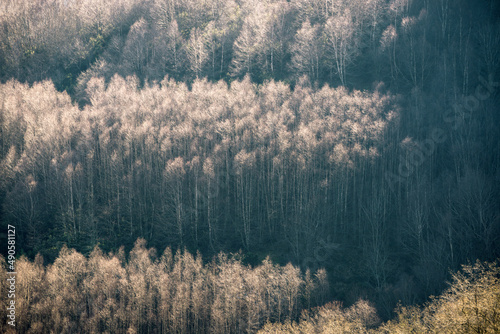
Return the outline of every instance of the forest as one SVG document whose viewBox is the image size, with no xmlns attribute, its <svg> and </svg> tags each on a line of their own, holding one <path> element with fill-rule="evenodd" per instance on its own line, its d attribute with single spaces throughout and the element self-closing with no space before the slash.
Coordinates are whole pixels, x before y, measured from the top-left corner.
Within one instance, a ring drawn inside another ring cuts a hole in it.
<svg viewBox="0 0 500 334">
<path fill-rule="evenodd" d="M 348 308 L 338 301 L 327 303 L 329 284 L 325 268 L 312 273 L 307 269 L 305 273 L 290 263 L 285 266 L 274 265 L 268 256 L 256 267 L 243 265 L 241 253 L 226 254 L 220 253 L 205 265 L 199 252 L 194 256 L 185 250 L 173 252 L 168 246 L 159 257 L 154 248 L 147 248 L 145 239 L 138 239 L 129 254 L 125 254 L 123 246 L 115 253 L 104 254 L 97 246 L 87 257 L 76 251 L 63 246 L 57 259 L 50 265 L 44 266 L 44 259 L 38 254 L 32 262 L 24 256 L 17 260 L 16 293 L 16 331 L 2 320 L 0 329 L 4 333 L 245 333 L 271 334 L 351 333 L 382 334 L 405 333 L 497 333 L 500 329 L 500 266 L 496 263 L 478 262 L 463 266 L 461 270 L 452 274 L 452 281 L 444 292 L 424 305 L 397 306 L 395 318 L 383 323 L 373 304 L 361 298 Z M 3 293 L 7 288 L 9 275 L 5 268 L 5 259 L 0 255 L 0 286 Z M 0 318 L 5 319 L 9 310 L 3 297 L 0 301 Z"/>
<path fill-rule="evenodd" d="M 0 0 L 0 243 L 7 246 L 9 226 L 15 226 L 18 281 L 18 324 L 20 332 L 198 333 L 207 332 L 320 333 L 336 326 L 348 332 L 469 332 L 477 324 L 498 332 L 498 261 L 500 253 L 500 3 L 494 0 L 107 0 Z M 484 289 L 483 319 L 461 319 L 453 327 L 444 320 L 458 317 L 457 301 L 475 299 L 467 293 Z M 7 247 L 1 246 L 2 289 L 0 317 L 5 320 Z"/>
</svg>

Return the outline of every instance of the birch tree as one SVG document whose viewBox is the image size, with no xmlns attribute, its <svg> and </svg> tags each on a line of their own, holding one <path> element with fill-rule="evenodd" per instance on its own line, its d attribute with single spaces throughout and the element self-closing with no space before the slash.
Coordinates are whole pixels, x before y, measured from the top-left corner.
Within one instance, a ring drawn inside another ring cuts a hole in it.
<svg viewBox="0 0 500 334">
<path fill-rule="evenodd" d="M 312 26 L 308 19 L 302 25 L 301 29 L 296 34 L 294 43 L 291 48 L 292 54 L 291 66 L 297 78 L 303 75 L 308 75 L 312 81 L 318 81 L 320 74 L 320 68 L 322 64 L 323 56 L 323 42 L 320 36 L 320 26 L 316 25 Z"/>
</svg>

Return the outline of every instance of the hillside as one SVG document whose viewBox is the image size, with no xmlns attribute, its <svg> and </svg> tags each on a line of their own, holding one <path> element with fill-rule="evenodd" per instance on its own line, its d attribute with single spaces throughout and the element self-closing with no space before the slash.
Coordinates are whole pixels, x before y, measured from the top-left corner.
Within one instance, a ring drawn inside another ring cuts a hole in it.
<svg viewBox="0 0 500 334">
<path fill-rule="evenodd" d="M 239 254 L 240 267 L 253 273 L 266 259 L 281 269 L 299 270 L 298 281 L 323 271 L 328 284 L 312 303 L 298 302 L 285 315 L 302 326 L 323 312 L 344 318 L 358 307 L 374 309 L 380 322 L 406 316 L 394 309 L 416 312 L 412 306 L 429 302 L 430 296 L 443 294 L 447 282 L 464 264 L 498 260 L 500 253 L 500 94 L 500 7 L 497 1 L 359 0 L 203 0 L 6 0 L 0 1 L 0 243 L 16 247 L 11 257 L 25 264 L 38 258 L 37 270 L 47 272 L 71 248 L 82 263 L 89 263 L 99 248 L 105 254 L 130 254 L 139 238 L 155 249 L 203 255 L 198 265 L 207 270 L 220 254 Z M 242 310 L 225 328 L 230 332 L 257 331 L 267 321 L 294 327 L 279 316 L 259 316 L 258 326 L 241 319 Z M 181 327 L 195 332 L 191 314 Z M 302 311 L 314 307 L 310 314 L 300 322 Z M 148 331 L 144 325 L 133 325 L 138 332 Z M 0 251 L 9 262 L 7 246 Z M 213 325 L 199 320 L 207 331 Z M 120 270 L 127 268 L 123 257 Z"/>
</svg>

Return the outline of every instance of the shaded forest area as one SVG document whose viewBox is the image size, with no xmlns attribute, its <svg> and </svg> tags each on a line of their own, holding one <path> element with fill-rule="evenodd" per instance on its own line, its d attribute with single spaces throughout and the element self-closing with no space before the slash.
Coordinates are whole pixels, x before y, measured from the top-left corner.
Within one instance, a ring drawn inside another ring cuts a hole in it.
<svg viewBox="0 0 500 334">
<path fill-rule="evenodd" d="M 499 111 L 500 9 L 497 1 L 405 0 L 344 1 L 340 0 L 243 1 L 229 0 L 83 0 L 0 1 L 0 223 L 4 232 L 8 224 L 16 225 L 18 253 L 33 259 L 40 252 L 48 264 L 54 262 L 64 244 L 88 256 L 97 244 L 105 252 L 131 249 L 139 236 L 159 250 L 167 246 L 201 253 L 208 259 L 220 253 L 243 251 L 243 264 L 258 265 L 268 254 L 275 263 L 291 263 L 314 272 L 323 267 L 328 273 L 330 291 L 323 296 L 354 305 L 360 297 L 372 301 L 383 320 L 391 316 L 399 300 L 405 306 L 425 302 L 430 294 L 440 294 L 450 271 L 471 260 L 493 261 L 500 256 L 500 115 Z M 301 313 L 296 303 L 294 317 Z"/>
<path fill-rule="evenodd" d="M 441 333 L 445 334 L 458 333 L 498 333 L 500 329 L 500 283 L 499 278 L 500 271 L 497 264 L 489 263 L 482 263 L 478 261 L 473 265 L 464 265 L 460 271 L 452 274 L 452 281 L 449 286 L 440 296 L 432 297 L 430 301 L 422 306 L 414 306 L 406 307 L 399 305 L 396 311 L 397 316 L 392 320 L 381 324 L 374 307 L 362 299 L 348 308 L 343 308 L 341 303 L 336 302 L 327 304 L 302 313 L 300 323 L 288 322 L 268 324 L 257 333 L 264 334 L 279 334 L 284 333 L 301 334 L 318 333 L 322 334 L 331 333 L 391 334 L 396 333 Z"/>
</svg>

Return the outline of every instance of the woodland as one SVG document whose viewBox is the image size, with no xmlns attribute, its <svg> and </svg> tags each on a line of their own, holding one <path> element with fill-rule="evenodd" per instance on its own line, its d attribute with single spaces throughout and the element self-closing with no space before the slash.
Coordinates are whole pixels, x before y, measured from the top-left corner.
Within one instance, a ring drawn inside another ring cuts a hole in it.
<svg viewBox="0 0 500 334">
<path fill-rule="evenodd" d="M 168 246 L 160 257 L 154 248 L 147 249 L 145 239 L 138 239 L 130 253 L 126 254 L 123 246 L 115 253 L 104 254 L 97 246 L 88 257 L 64 245 L 57 259 L 46 267 L 40 254 L 32 261 L 23 256 L 17 260 L 16 291 L 16 323 L 15 330 L 3 320 L 0 327 L 3 333 L 236 333 L 280 334 L 284 333 L 309 334 L 350 333 L 373 334 L 414 333 L 498 333 L 500 329 L 500 266 L 496 263 L 477 262 L 462 266 L 460 271 L 452 273 L 447 289 L 423 305 L 398 305 L 392 320 L 383 322 L 372 302 L 360 299 L 348 307 L 338 301 L 328 302 L 329 282 L 325 268 L 312 273 L 288 263 L 285 267 L 275 264 L 267 257 L 256 267 L 245 265 L 240 254 L 220 254 L 205 264 L 199 253 L 194 256 L 185 250 L 173 252 Z M 0 285 L 2 293 L 7 290 L 9 273 L 5 270 L 5 259 L 0 255 Z M 8 312 L 6 301 L 3 297 L 0 301 L 0 318 L 5 319 Z"/>
<path fill-rule="evenodd" d="M 0 0 L 0 244 L 7 245 L 7 225 L 16 226 L 19 332 L 152 333 L 247 333 L 398 332 L 434 332 L 439 333 L 498 332 L 500 309 L 498 259 L 500 255 L 500 2 L 493 0 L 80 0 Z M 1 331 L 5 330 L 5 262 L 8 248 L 1 246 Z"/>
</svg>

